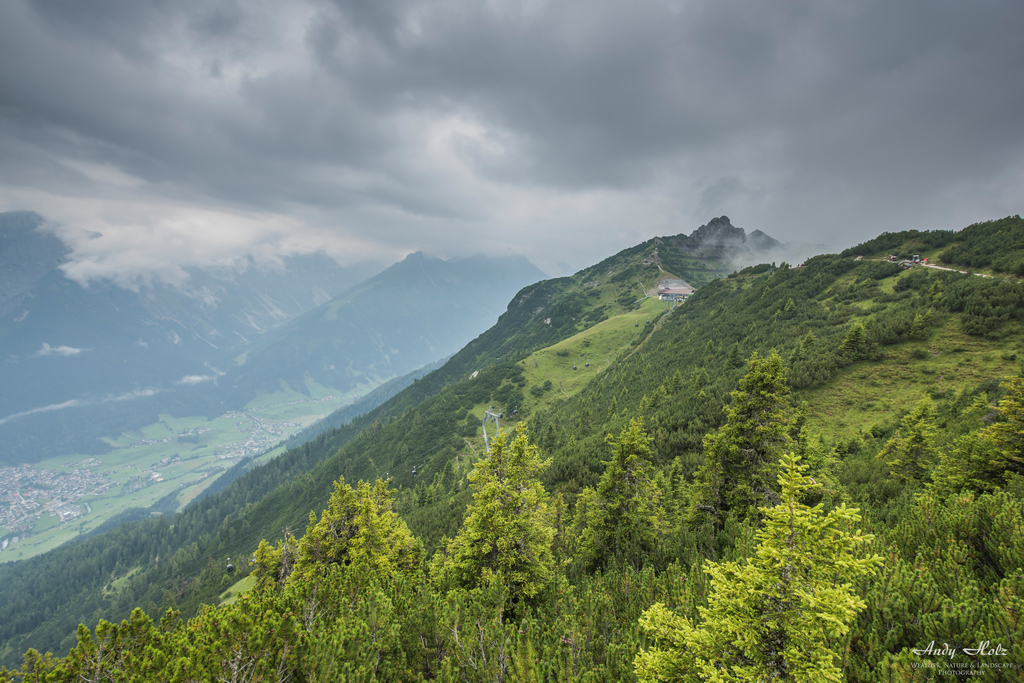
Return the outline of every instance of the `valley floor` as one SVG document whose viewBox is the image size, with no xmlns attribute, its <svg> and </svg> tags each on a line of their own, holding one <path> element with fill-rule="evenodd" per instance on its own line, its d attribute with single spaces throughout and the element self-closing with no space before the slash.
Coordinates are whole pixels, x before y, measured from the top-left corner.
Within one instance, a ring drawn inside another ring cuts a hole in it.
<svg viewBox="0 0 1024 683">
<path fill-rule="evenodd" d="M 114 516 L 132 509 L 158 508 L 163 512 L 175 512 L 191 502 L 231 467 L 247 457 L 259 462 L 279 455 L 285 449 L 280 444 L 295 433 L 337 409 L 353 402 L 362 392 L 344 395 L 324 387 L 317 387 L 308 395 L 282 392 L 253 401 L 241 412 L 229 412 L 210 420 L 200 416 L 178 418 L 163 414 L 159 422 L 108 441 L 112 450 L 96 456 L 73 454 L 33 464 L 0 469 L 0 562 L 11 562 L 33 557 L 98 528 Z"/>
</svg>

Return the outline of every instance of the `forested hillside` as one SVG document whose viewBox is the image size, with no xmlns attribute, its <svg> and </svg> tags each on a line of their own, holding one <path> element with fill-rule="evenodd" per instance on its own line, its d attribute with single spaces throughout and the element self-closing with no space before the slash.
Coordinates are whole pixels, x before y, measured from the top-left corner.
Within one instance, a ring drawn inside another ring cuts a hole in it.
<svg viewBox="0 0 1024 683">
<path fill-rule="evenodd" d="M 369 435 L 419 406 L 417 423 L 432 425 L 435 411 L 450 419 L 444 403 L 423 403 L 451 385 L 466 381 L 475 369 L 483 369 L 476 379 L 452 390 L 472 392 L 482 404 L 503 382 L 508 366 L 500 361 L 511 351 L 536 348 L 572 335 L 605 318 L 635 308 L 660 278 L 670 275 L 657 265 L 655 240 L 650 240 L 569 277 L 544 281 L 520 291 L 496 324 L 440 367 L 380 406 L 291 450 L 270 463 L 243 474 L 244 464 L 228 474 L 238 479 L 223 492 L 203 499 L 170 520 L 161 517 L 130 524 L 106 535 L 85 539 L 28 561 L 0 567 L 0 662 L 14 664 L 27 647 L 65 651 L 73 644 L 76 624 L 102 614 L 127 615 L 135 605 L 178 605 L 187 616 L 195 613 L 202 601 L 214 599 L 220 590 L 218 581 L 227 556 L 247 556 L 260 538 L 280 535 L 285 527 L 296 529 L 303 524 L 310 509 L 324 503 L 333 474 L 318 476 L 329 484 L 322 492 L 312 485 L 312 470 L 365 429 Z M 386 473 L 368 469 L 369 462 L 346 458 L 349 476 L 367 478 Z M 702 269 L 724 274 L 724 266 L 715 260 L 693 259 Z M 461 434 L 479 437 L 478 420 L 465 417 Z M 412 483 L 410 463 L 394 472 Z M 241 518 L 244 534 L 225 530 Z M 412 449 L 413 455 L 438 449 L 433 440 L 428 447 Z M 506 382 L 499 399 L 507 394 L 512 383 Z M 444 438 L 458 445 L 459 439 L 447 433 Z"/>
<path fill-rule="evenodd" d="M 560 343 L 547 357 L 575 361 L 566 345 L 603 320 L 634 313 L 637 292 L 662 275 L 665 246 L 648 242 L 575 276 L 523 289 L 496 326 L 445 364 L 375 410 L 290 452 L 174 518 L 142 522 L 2 571 L 0 621 L 8 666 L 29 647 L 72 652 L 60 661 L 29 652 L 22 672 L 26 680 L 69 680 L 85 672 L 148 672 L 154 680 L 247 677 L 268 680 L 708 680 L 931 680 L 942 665 L 951 678 L 1016 681 L 1024 664 L 1024 335 L 1024 288 L 1002 264 L 1020 259 L 1024 222 L 1015 216 L 951 233 L 890 233 L 842 254 L 818 256 L 799 266 L 753 267 L 704 285 L 684 304 L 637 322 L 619 352 L 577 392 L 559 397 L 537 354 Z M 505 434 L 484 458 L 480 423 L 488 406 L 503 410 Z M 256 586 L 229 605 L 197 611 L 251 570 Z M 954 270 L 899 266 L 886 260 L 889 253 L 922 255 Z M 954 271 L 966 258 L 996 254 L 986 278 Z M 928 644 L 955 649 L 934 657 Z M 229 555 L 239 569 L 225 572 Z"/>
</svg>

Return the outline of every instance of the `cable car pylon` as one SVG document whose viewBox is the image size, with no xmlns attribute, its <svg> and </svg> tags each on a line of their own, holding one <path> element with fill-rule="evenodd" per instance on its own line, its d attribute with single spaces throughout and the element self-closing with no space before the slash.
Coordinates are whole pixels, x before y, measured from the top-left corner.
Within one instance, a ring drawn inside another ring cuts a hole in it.
<svg viewBox="0 0 1024 683">
<path fill-rule="evenodd" d="M 494 413 L 490 407 L 485 411 L 482 423 L 483 429 L 483 435 L 485 443 L 485 450 L 489 453 L 490 449 L 487 431 L 487 422 L 491 420 L 495 423 L 495 437 L 497 437 L 500 432 L 499 418 L 503 416 L 499 413 Z"/>
</svg>

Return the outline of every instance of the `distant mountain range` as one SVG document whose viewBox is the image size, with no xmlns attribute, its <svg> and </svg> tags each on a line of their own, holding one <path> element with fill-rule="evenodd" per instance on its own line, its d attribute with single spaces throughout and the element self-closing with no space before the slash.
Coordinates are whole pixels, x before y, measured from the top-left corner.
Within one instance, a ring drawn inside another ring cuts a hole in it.
<svg viewBox="0 0 1024 683">
<path fill-rule="evenodd" d="M 70 450 L 92 453 L 103 446 L 95 439 L 147 424 L 161 412 L 208 415 L 241 406 L 258 395 L 285 387 L 304 391 L 307 378 L 343 392 L 359 387 L 370 388 L 454 352 L 496 320 L 510 297 L 524 285 L 542 278 L 544 274 L 524 259 L 491 259 L 481 256 L 447 262 L 417 254 L 366 281 L 381 265 L 370 262 L 344 268 L 322 253 L 282 257 L 283 269 L 190 269 L 187 287 L 156 284 L 131 291 L 108 281 L 94 281 L 87 288 L 65 277 L 60 267 L 71 250 L 44 227 L 43 217 L 31 212 L 0 213 L 0 357 L 3 363 L 3 388 L 0 392 L 0 462 L 29 462 Z"/>
<path fill-rule="evenodd" d="M 346 392 L 365 384 L 374 386 L 456 352 L 469 341 L 494 324 L 509 299 L 525 285 L 543 279 L 544 274 L 524 257 L 489 258 L 481 255 L 447 261 L 427 257 L 419 252 L 256 340 L 241 366 L 230 370 L 223 382 L 238 398 L 277 390 L 282 382 L 300 391 L 308 380 Z"/>
<path fill-rule="evenodd" d="M 306 393 L 314 383 L 344 393 L 362 393 L 456 352 L 492 325 L 508 306 L 521 326 L 502 339 L 467 347 L 513 349 L 524 334 L 544 337 L 582 325 L 584 320 L 557 315 L 559 309 L 574 310 L 574 297 L 594 297 L 597 281 L 615 283 L 619 305 L 630 305 L 636 297 L 634 265 L 622 271 L 615 258 L 567 278 L 551 280 L 541 288 L 520 289 L 544 279 L 543 273 L 523 257 L 490 258 L 482 255 L 444 261 L 418 252 L 384 270 L 371 262 L 343 268 L 323 253 L 281 257 L 282 268 L 272 271 L 250 262 L 245 269 L 188 269 L 189 279 L 183 288 L 158 283 L 131 290 L 101 279 L 84 286 L 66 277 L 61 269 L 71 250 L 45 226 L 44 218 L 32 212 L 0 213 L 0 355 L 3 378 L 0 401 L 0 464 L 30 462 L 66 452 L 99 453 L 106 447 L 99 439 L 153 423 L 159 414 L 216 416 L 265 394 L 285 389 Z M 722 277 L 744 263 L 772 260 L 785 246 L 758 230 L 747 234 L 722 215 L 689 234 L 655 238 L 629 251 L 644 250 L 643 268 L 684 278 L 698 286 Z M 589 316 L 608 315 L 600 305 Z"/>
</svg>

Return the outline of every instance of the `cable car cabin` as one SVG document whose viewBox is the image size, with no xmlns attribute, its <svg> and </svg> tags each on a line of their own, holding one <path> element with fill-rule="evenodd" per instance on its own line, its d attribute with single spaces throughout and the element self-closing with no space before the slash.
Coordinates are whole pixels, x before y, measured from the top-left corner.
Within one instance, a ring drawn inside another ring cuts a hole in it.
<svg viewBox="0 0 1024 683">
<path fill-rule="evenodd" d="M 412 476 L 415 477 L 417 476 L 417 470 L 415 466 L 414 465 L 411 471 Z"/>
<path fill-rule="evenodd" d="M 635 327 L 639 328 L 637 327 L 639 327 L 639 323 L 637 323 L 639 322 L 635 323 Z"/>
<path fill-rule="evenodd" d="M 578 369 L 577 368 L 576 363 L 575 365 L 574 363 L 572 368 L 574 371 Z"/>
<path fill-rule="evenodd" d="M 589 361 L 585 363 L 585 367 L 589 368 L 590 366 L 590 365 Z"/>
<path fill-rule="evenodd" d="M 234 569 L 234 567 L 231 563 L 229 557 L 228 559 L 226 569 L 227 573 L 233 573 Z"/>
</svg>

